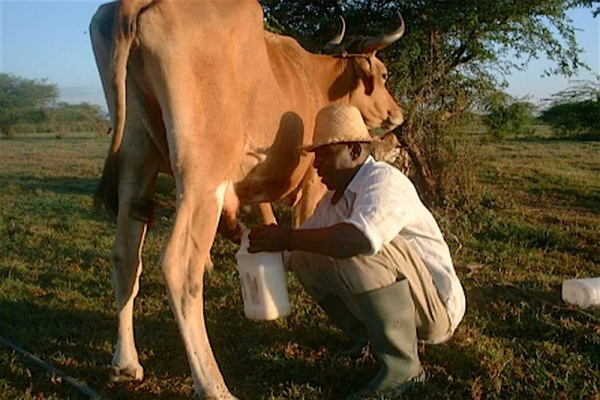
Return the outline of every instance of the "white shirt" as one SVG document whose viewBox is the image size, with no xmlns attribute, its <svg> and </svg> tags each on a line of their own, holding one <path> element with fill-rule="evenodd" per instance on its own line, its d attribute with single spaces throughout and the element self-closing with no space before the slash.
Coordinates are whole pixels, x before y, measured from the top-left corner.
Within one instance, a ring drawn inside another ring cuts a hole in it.
<svg viewBox="0 0 600 400">
<path fill-rule="evenodd" d="M 353 225 L 363 233 L 371 245 L 371 254 L 377 253 L 383 245 L 391 242 L 396 235 L 400 235 L 416 249 L 431 274 L 439 295 L 447 310 L 453 332 L 463 318 L 466 306 L 464 291 L 453 266 L 449 249 L 433 216 L 421 201 L 412 182 L 396 168 L 383 162 L 377 162 L 370 156 L 355 175 L 344 192 L 343 196 L 334 206 L 331 202 L 334 191 L 328 191 L 318 204 L 313 215 L 302 224 L 302 229 L 313 229 L 327 227 L 339 223 L 348 223 Z"/>
</svg>

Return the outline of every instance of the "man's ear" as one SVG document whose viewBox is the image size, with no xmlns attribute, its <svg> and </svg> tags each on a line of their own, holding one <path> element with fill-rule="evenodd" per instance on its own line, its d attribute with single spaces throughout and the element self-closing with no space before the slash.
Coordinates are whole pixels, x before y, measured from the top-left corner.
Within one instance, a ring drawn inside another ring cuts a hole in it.
<svg viewBox="0 0 600 400">
<path fill-rule="evenodd" d="M 360 156 L 362 153 L 362 147 L 360 143 L 354 142 L 353 143 L 349 143 L 350 150 L 350 154 L 353 160 L 355 160 L 360 157 Z"/>
</svg>

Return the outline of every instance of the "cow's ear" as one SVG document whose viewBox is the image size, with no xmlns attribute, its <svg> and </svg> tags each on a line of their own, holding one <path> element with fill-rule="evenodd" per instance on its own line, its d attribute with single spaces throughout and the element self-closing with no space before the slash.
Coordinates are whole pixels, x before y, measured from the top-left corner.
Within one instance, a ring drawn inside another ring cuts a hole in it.
<svg viewBox="0 0 600 400">
<path fill-rule="evenodd" d="M 370 58 L 366 57 L 356 57 L 353 64 L 354 66 L 355 72 L 360 80 L 362 81 L 365 88 L 365 94 L 370 96 L 373 91 L 374 87 L 374 77 L 372 69 L 372 64 Z"/>
</svg>

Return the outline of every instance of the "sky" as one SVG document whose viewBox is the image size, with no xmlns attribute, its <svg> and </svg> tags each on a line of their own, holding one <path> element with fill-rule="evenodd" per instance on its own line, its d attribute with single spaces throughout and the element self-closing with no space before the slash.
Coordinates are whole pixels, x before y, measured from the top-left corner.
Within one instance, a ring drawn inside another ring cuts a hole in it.
<svg viewBox="0 0 600 400">
<path fill-rule="evenodd" d="M 30 79 L 45 79 L 57 85 L 60 91 L 60 101 L 75 103 L 85 102 L 102 105 L 105 109 L 105 102 L 91 47 L 88 28 L 89 22 L 99 5 L 106 1 L 86 0 L 58 1 L 45 0 L 0 0 L 0 72 L 13 74 Z M 514 96 L 527 99 L 535 103 L 569 86 L 574 79 L 583 80 L 594 80 L 594 74 L 600 74 L 600 18 L 593 18 L 591 10 L 587 9 L 572 10 L 569 15 L 573 20 L 580 46 L 585 50 L 581 58 L 590 66 L 591 71 L 580 70 L 577 77 L 566 78 L 555 76 L 542 78 L 543 71 L 551 65 L 547 60 L 533 60 L 525 71 L 512 74 L 506 78 L 509 84 L 507 92 Z"/>
</svg>

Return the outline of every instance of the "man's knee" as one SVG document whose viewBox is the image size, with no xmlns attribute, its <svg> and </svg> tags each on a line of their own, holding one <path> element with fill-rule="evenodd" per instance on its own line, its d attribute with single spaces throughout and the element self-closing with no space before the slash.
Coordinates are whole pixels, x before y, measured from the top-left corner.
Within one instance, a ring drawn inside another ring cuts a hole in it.
<svg viewBox="0 0 600 400">
<path fill-rule="evenodd" d="M 291 251 L 287 264 L 288 269 L 293 271 L 296 277 L 307 292 L 310 295 L 318 301 L 331 292 L 331 273 L 333 272 L 331 268 L 331 258 L 313 253 L 301 251 Z"/>
<path fill-rule="evenodd" d="M 289 253 L 288 259 L 287 261 L 290 268 L 291 269 L 297 268 L 298 266 L 302 267 L 303 265 L 307 263 L 307 261 L 306 252 L 297 250 L 294 250 Z"/>
<path fill-rule="evenodd" d="M 311 270 L 314 265 L 314 259 L 317 255 L 315 254 L 297 250 L 290 252 L 286 264 L 287 269 L 293 271 L 303 285 L 305 283 L 313 273 Z"/>
</svg>

